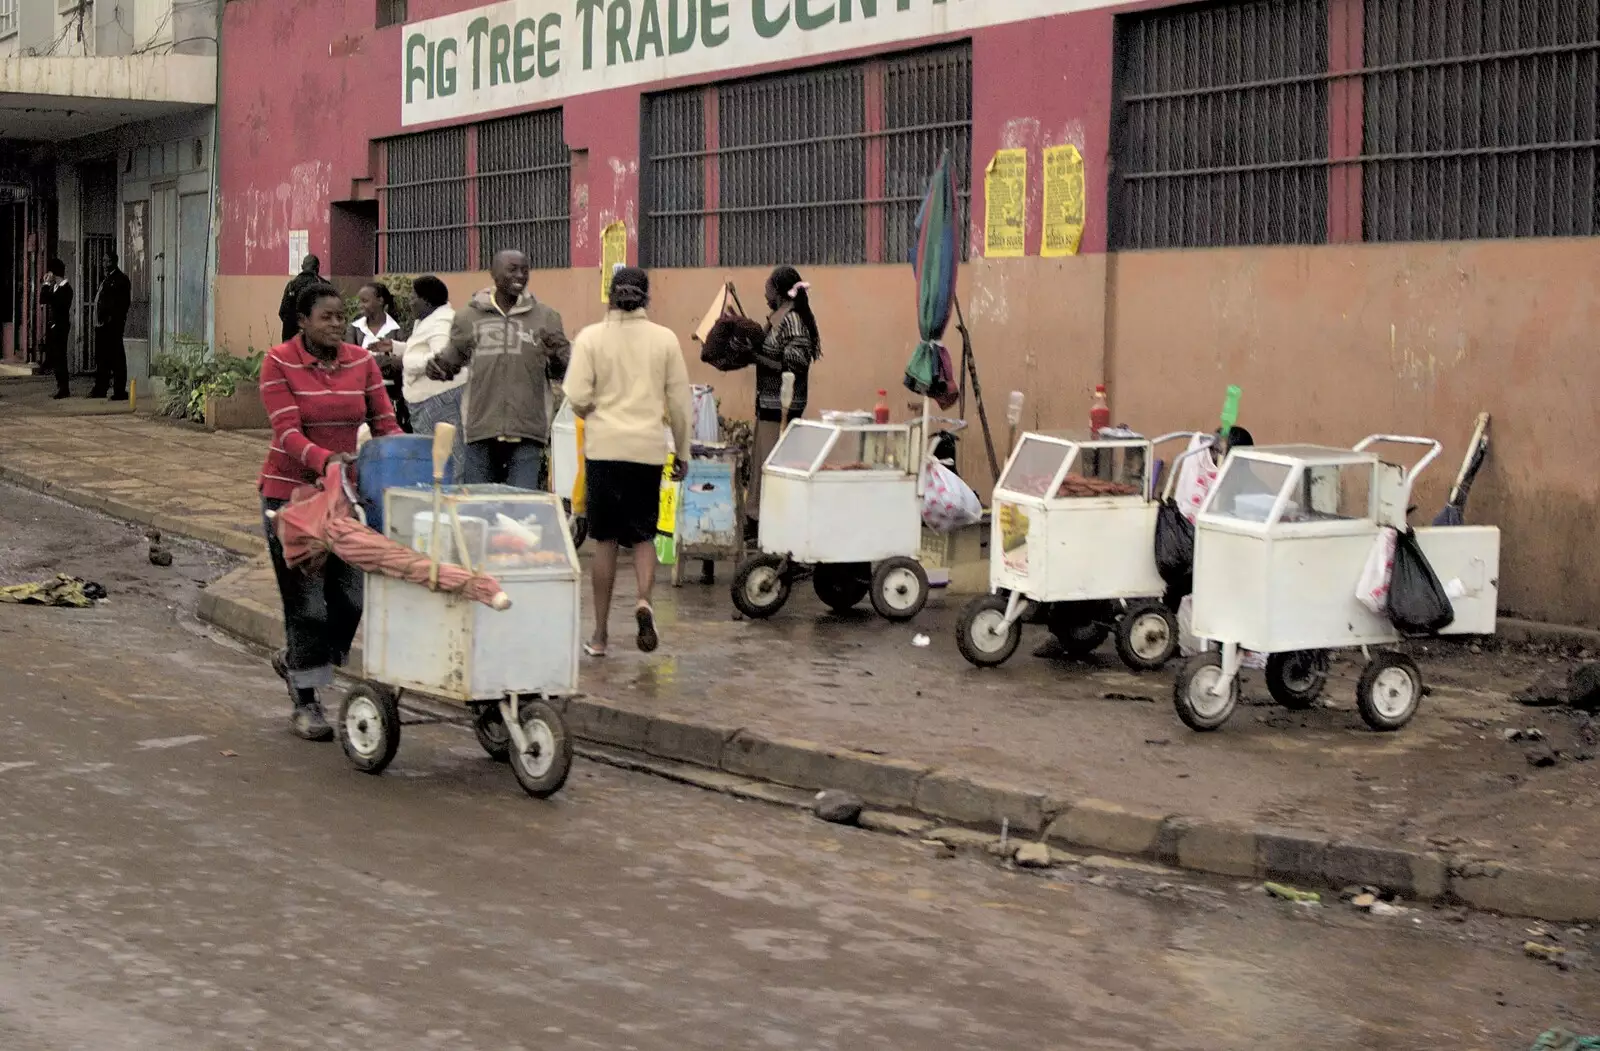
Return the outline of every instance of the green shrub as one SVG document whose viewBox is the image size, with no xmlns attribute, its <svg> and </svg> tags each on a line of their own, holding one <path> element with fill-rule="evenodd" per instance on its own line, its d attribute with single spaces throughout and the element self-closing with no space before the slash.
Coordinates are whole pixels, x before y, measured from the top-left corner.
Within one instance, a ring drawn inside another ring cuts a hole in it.
<svg viewBox="0 0 1600 1051">
<path fill-rule="evenodd" d="M 374 281 L 385 284 L 395 298 L 398 312 L 393 319 L 405 328 L 414 320 L 411 316 L 411 302 L 413 295 L 413 276 L 398 274 L 387 274 L 375 276 Z M 357 295 L 353 293 L 345 298 L 346 319 L 351 323 L 360 317 L 361 312 Z"/>
<path fill-rule="evenodd" d="M 205 402 L 208 397 L 229 397 L 236 393 L 241 382 L 254 383 L 259 379 L 263 353 L 252 348 L 245 357 L 215 353 L 202 341 L 178 336 L 172 352 L 156 356 L 152 363 L 152 374 L 163 381 L 164 391 L 161 413 L 170 417 L 201 423 L 205 421 Z"/>
</svg>

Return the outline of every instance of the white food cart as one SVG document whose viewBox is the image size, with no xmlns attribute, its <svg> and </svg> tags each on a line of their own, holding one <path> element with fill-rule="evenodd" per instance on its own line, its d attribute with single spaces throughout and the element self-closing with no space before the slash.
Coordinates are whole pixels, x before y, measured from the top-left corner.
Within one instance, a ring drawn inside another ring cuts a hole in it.
<svg viewBox="0 0 1600 1051">
<path fill-rule="evenodd" d="M 1023 622 L 1044 621 L 1066 652 L 1077 657 L 1096 649 L 1114 631 L 1118 656 L 1134 670 L 1157 670 L 1177 653 L 1177 620 L 1160 599 L 1166 589 L 1153 556 L 1157 507 L 1151 475 L 1155 446 L 1196 435 L 1177 431 L 1154 439 L 1122 438 L 1079 441 L 1040 433 L 1025 433 L 1007 462 L 993 496 L 990 553 L 990 594 L 969 602 L 957 624 L 959 652 L 976 666 L 993 666 L 1008 660 L 1019 644 Z"/>
<path fill-rule="evenodd" d="M 887 619 L 901 621 L 914 617 L 926 602 L 930 583 L 916 555 L 921 545 L 920 469 L 923 457 L 921 419 L 903 424 L 793 420 L 763 466 L 759 521 L 759 552 L 740 563 L 732 583 L 732 598 L 739 611 L 750 618 L 772 617 L 788 600 L 792 584 L 810 571 L 818 596 L 834 610 L 848 610 L 870 594 L 874 609 Z"/>
<path fill-rule="evenodd" d="M 1349 449 L 1301 445 L 1238 448 L 1230 453 L 1196 520 L 1192 632 L 1206 648 L 1186 662 L 1177 678 L 1174 695 L 1177 712 L 1188 727 L 1203 731 L 1221 727 L 1237 706 L 1242 650 L 1268 654 L 1266 680 L 1272 697 L 1287 708 L 1304 709 L 1314 704 L 1326 684 L 1330 649 L 1361 646 L 1368 660 L 1356 690 L 1359 714 L 1373 730 L 1397 730 L 1413 717 L 1424 691 L 1417 665 L 1402 652 L 1369 648 L 1397 643 L 1401 637 L 1390 621 L 1357 600 L 1357 586 L 1382 526 L 1404 530 L 1413 482 L 1441 450 L 1438 442 L 1425 438 L 1373 435 Z M 1454 620 L 1441 634 L 1493 634 L 1496 622 L 1500 535 L 1495 527 L 1450 526 L 1417 528 L 1419 545 L 1453 603 Z M 1372 448 L 1380 444 L 1425 446 L 1428 450 L 1411 469 L 1382 461 Z"/>
<path fill-rule="evenodd" d="M 445 488 L 437 506 L 432 489 L 390 488 L 385 492 L 384 533 L 400 544 L 494 576 L 512 604 L 502 612 L 463 597 L 371 573 L 366 578 L 364 681 L 348 690 L 336 724 L 339 737 L 350 763 L 368 773 L 382 772 L 399 747 L 402 695 L 412 693 L 470 710 L 480 745 L 495 759 L 509 762 L 519 783 L 531 796 L 549 796 L 565 784 L 573 749 L 562 715 L 548 702 L 577 692 L 580 637 L 580 570 L 561 504 L 556 496 L 496 485 Z M 407 712 L 408 723 L 449 722 Z"/>
</svg>

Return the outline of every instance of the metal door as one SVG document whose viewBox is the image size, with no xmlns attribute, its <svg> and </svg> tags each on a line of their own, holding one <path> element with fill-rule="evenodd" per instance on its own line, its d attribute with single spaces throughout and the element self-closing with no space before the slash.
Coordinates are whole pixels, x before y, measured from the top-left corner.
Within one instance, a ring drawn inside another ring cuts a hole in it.
<svg viewBox="0 0 1600 1051">
<path fill-rule="evenodd" d="M 78 338 L 72 344 L 71 369 L 76 374 L 92 373 L 96 367 L 94 340 L 95 303 L 104 273 L 104 263 L 108 254 L 115 250 L 115 237 L 111 235 L 85 235 L 83 239 L 82 278 L 78 287 L 81 301 L 79 311 Z"/>
<path fill-rule="evenodd" d="M 180 323 L 177 303 L 179 280 L 178 196 L 175 182 L 153 186 L 149 221 L 150 307 L 151 312 L 150 341 L 152 359 L 174 351 Z"/>
</svg>

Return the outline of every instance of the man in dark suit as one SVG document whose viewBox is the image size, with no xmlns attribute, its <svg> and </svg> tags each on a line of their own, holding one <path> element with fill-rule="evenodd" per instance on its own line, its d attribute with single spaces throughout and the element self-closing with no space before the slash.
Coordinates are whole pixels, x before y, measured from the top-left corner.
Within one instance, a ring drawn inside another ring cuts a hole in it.
<svg viewBox="0 0 1600 1051">
<path fill-rule="evenodd" d="M 131 286 L 128 276 L 119 269 L 116 251 L 110 250 L 104 260 L 104 273 L 95 299 L 94 312 L 94 346 L 96 366 L 96 379 L 89 398 L 108 397 L 112 401 L 127 401 L 127 367 L 124 341 L 125 327 L 131 299 Z"/>
<path fill-rule="evenodd" d="M 45 312 L 46 324 L 45 349 L 47 367 L 51 369 L 56 379 L 57 389 L 52 398 L 61 399 L 70 397 L 68 348 L 74 292 L 66 278 L 66 267 L 62 260 L 53 258 L 48 261 L 46 279 L 41 289 L 39 300 Z"/>
<path fill-rule="evenodd" d="M 297 302 L 301 291 L 310 286 L 321 282 L 320 269 L 320 261 L 316 255 L 308 255 L 303 259 L 301 272 L 290 279 L 286 286 L 280 305 L 279 315 L 282 323 L 282 341 L 287 342 L 299 333 Z"/>
</svg>

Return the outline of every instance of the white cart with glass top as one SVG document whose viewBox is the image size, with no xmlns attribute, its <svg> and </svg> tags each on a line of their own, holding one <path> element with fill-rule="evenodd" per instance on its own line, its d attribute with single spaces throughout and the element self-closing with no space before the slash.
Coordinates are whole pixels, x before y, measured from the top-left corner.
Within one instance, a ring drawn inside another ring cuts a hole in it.
<svg viewBox="0 0 1600 1051">
<path fill-rule="evenodd" d="M 1355 693 L 1360 716 L 1373 730 L 1397 730 L 1412 718 L 1425 691 L 1417 665 L 1401 651 L 1375 648 L 1400 642 L 1401 636 L 1387 618 L 1374 613 L 1356 598 L 1358 582 L 1382 527 L 1404 530 L 1413 482 L 1442 448 L 1434 439 L 1374 434 L 1350 449 L 1303 445 L 1239 448 L 1230 453 L 1196 520 L 1192 632 L 1206 648 L 1186 662 L 1176 680 L 1174 695 L 1178 715 L 1194 731 L 1221 727 L 1237 706 L 1242 651 L 1268 654 L 1266 680 L 1273 699 L 1288 708 L 1312 707 L 1326 686 L 1330 649 L 1361 647 L 1367 659 Z M 1493 634 L 1496 624 L 1500 537 L 1495 527 L 1450 526 L 1417 528 L 1419 545 L 1452 601 L 1454 620 L 1441 635 Z M 1373 449 L 1380 445 L 1425 447 L 1426 451 L 1410 469 L 1383 461 Z"/>
<path fill-rule="evenodd" d="M 878 614 L 900 622 L 914 617 L 925 605 L 929 588 L 928 577 L 915 556 L 920 549 L 922 528 L 919 477 L 923 457 L 921 420 L 897 424 L 793 420 L 763 466 L 758 553 L 740 563 L 732 583 L 732 598 L 739 611 L 750 618 L 769 618 L 785 605 L 793 584 L 809 573 L 821 601 L 837 611 L 852 608 L 869 595 Z"/>
<path fill-rule="evenodd" d="M 340 741 L 351 764 L 368 773 L 381 773 L 398 751 L 402 723 L 400 702 L 407 693 L 468 710 L 480 744 L 492 758 L 509 762 L 520 785 L 532 796 L 550 796 L 564 785 L 572 760 L 572 742 L 562 715 L 550 701 L 577 693 L 580 637 L 580 575 L 576 552 L 559 497 L 500 485 L 445 487 L 439 497 L 427 488 L 389 488 L 384 495 L 384 534 L 402 545 L 496 577 L 511 605 L 500 611 L 463 597 L 370 572 L 366 577 L 363 680 L 346 693 L 337 724 Z M 406 710 L 406 725 L 457 721 Z"/>
<path fill-rule="evenodd" d="M 1099 647 L 1114 631 L 1118 656 L 1133 670 L 1156 670 L 1177 652 L 1178 633 L 1175 615 L 1161 601 L 1166 588 L 1154 559 L 1154 536 L 1158 507 L 1151 476 L 1155 446 L 1196 437 L 1192 432 L 1177 432 L 1154 438 L 1078 440 L 1038 433 L 1024 433 L 1007 463 L 993 495 L 990 553 L 990 594 L 969 602 L 957 625 L 957 643 L 964 658 L 978 666 L 998 665 L 1011 657 L 1019 644 L 1023 623 L 1043 621 L 1067 653 L 1080 657 Z"/>
</svg>

